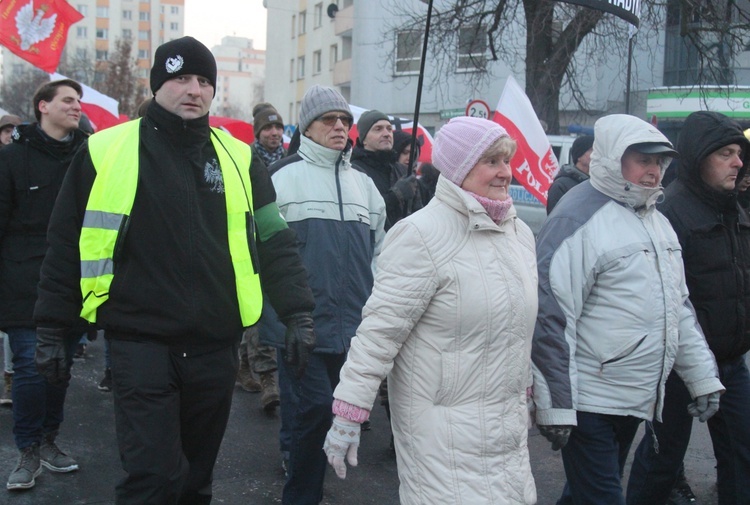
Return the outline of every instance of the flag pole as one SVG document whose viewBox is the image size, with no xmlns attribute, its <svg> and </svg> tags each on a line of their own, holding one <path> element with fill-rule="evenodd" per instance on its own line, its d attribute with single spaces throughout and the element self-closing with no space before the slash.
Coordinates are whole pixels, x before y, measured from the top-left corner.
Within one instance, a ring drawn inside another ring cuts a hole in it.
<svg viewBox="0 0 750 505">
<path fill-rule="evenodd" d="M 418 80 L 418 84 L 412 130 L 411 146 L 407 170 L 407 175 L 410 175 L 412 170 L 416 153 L 417 136 L 419 132 L 418 127 L 419 114 L 420 108 L 425 66 L 432 12 L 433 0 L 428 0 L 428 10 L 420 64 L 420 68 Z"/>
<path fill-rule="evenodd" d="M 634 35 L 630 35 L 628 42 L 628 57 L 626 77 L 625 102 L 625 113 L 630 115 L 630 102 L 631 80 L 632 59 L 633 51 L 633 41 Z"/>
</svg>

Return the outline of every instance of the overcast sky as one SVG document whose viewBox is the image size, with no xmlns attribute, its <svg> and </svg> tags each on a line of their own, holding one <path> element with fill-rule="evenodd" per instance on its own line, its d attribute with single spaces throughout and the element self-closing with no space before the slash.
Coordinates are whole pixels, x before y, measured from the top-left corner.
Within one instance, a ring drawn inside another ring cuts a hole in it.
<svg viewBox="0 0 750 505">
<path fill-rule="evenodd" d="M 241 36 L 253 39 L 253 47 L 257 49 L 265 49 L 266 43 L 266 23 L 267 11 L 263 6 L 263 0 L 185 0 L 185 27 L 184 34 L 192 36 L 204 43 L 209 48 L 220 43 L 222 37 L 229 35 Z"/>
</svg>

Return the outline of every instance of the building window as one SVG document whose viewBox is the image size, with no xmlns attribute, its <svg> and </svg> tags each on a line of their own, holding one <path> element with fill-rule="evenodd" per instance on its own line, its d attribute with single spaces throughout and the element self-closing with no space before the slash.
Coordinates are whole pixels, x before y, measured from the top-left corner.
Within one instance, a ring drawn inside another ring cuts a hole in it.
<svg viewBox="0 0 750 505">
<path fill-rule="evenodd" d="M 84 17 L 88 15 L 88 5 L 84 4 L 77 4 L 76 9 L 80 14 L 84 16 Z"/>
<path fill-rule="evenodd" d="M 96 50 L 96 60 L 99 61 L 104 61 L 108 60 L 108 51 L 104 50 Z"/>
<path fill-rule="evenodd" d="M 139 20 L 142 21 L 150 21 L 150 12 L 144 11 L 140 11 L 139 14 Z"/>
<path fill-rule="evenodd" d="M 102 18 L 108 18 L 109 16 L 108 11 L 108 7 L 104 6 L 97 6 L 96 10 L 97 16 L 97 17 Z"/>
<path fill-rule="evenodd" d="M 338 59 L 338 46 L 335 44 L 330 46 L 329 59 L 329 70 L 334 70 L 335 64 L 337 63 Z"/>
<path fill-rule="evenodd" d="M 299 32 L 297 32 L 301 35 L 306 33 L 306 11 L 303 11 L 299 13 Z"/>
<path fill-rule="evenodd" d="M 299 56 L 297 62 L 297 79 L 299 80 L 304 79 L 305 75 L 305 57 L 303 56 Z"/>
<path fill-rule="evenodd" d="M 108 29 L 102 28 L 97 28 L 96 31 L 96 39 L 104 40 L 108 39 Z"/>
<path fill-rule="evenodd" d="M 316 75 L 321 73 L 321 50 L 318 50 L 313 52 L 313 66 L 312 71 L 313 75 Z"/>
<path fill-rule="evenodd" d="M 144 49 L 139 49 L 138 52 L 138 58 L 141 59 L 148 59 L 149 55 L 148 51 Z"/>
<path fill-rule="evenodd" d="M 290 62 L 290 82 L 294 82 L 295 75 L 294 68 L 294 63 L 295 63 L 294 59 L 291 59 Z"/>
<path fill-rule="evenodd" d="M 76 50 L 76 56 L 81 59 L 87 59 L 88 57 L 88 52 L 86 48 L 77 47 Z"/>
<path fill-rule="evenodd" d="M 475 71 L 484 70 L 486 66 L 487 34 L 486 28 L 479 25 L 471 27 L 463 28 L 459 29 L 458 42 L 458 70 L 463 71 Z"/>
<path fill-rule="evenodd" d="M 416 74 L 419 72 L 420 60 L 420 55 L 422 43 L 422 31 L 414 30 L 402 31 L 397 34 L 396 55 L 396 74 Z"/>
<path fill-rule="evenodd" d="M 123 13 L 123 19 L 128 20 L 132 20 L 132 11 L 128 10 L 123 10 L 122 15 Z"/>
<path fill-rule="evenodd" d="M 76 34 L 77 38 L 87 38 L 87 27 L 83 26 L 85 27 L 77 27 L 76 30 Z"/>
<path fill-rule="evenodd" d="M 179 7 L 177 6 L 171 6 L 170 9 L 171 14 L 179 14 Z"/>
<path fill-rule="evenodd" d="M 291 22 L 291 38 L 294 39 L 296 35 L 297 28 L 296 23 L 296 15 L 292 15 Z"/>
<path fill-rule="evenodd" d="M 149 32 L 145 30 L 139 30 L 138 35 L 139 40 L 149 40 Z"/>
<path fill-rule="evenodd" d="M 315 5 L 314 10 L 314 29 L 316 29 L 322 26 L 323 12 L 323 4 L 319 3 Z"/>
<path fill-rule="evenodd" d="M 122 32 L 122 38 L 125 39 L 132 39 L 132 30 L 130 29 L 123 29 Z"/>
<path fill-rule="evenodd" d="M 177 31 L 179 28 L 179 24 L 176 22 L 170 22 L 170 30 Z"/>
</svg>

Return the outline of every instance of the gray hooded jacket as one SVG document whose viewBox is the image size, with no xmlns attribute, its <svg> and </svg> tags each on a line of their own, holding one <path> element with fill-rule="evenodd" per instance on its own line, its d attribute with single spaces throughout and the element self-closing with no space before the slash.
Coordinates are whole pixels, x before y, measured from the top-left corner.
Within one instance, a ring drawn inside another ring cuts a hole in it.
<svg viewBox="0 0 750 505">
<path fill-rule="evenodd" d="M 694 397 L 722 389 L 714 359 L 699 328 L 688 300 L 679 242 L 667 219 L 654 208 L 662 188 L 647 188 L 625 181 L 621 171 L 621 156 L 630 145 L 647 142 L 671 143 L 657 129 L 637 118 L 625 115 L 611 115 L 596 121 L 595 142 L 590 166 L 591 180 L 574 187 L 544 224 L 538 237 L 539 311 L 533 341 L 534 400 L 537 406 L 537 423 L 544 425 L 576 425 L 576 411 L 632 416 L 648 420 L 661 418 L 665 380 L 673 367 L 682 378 Z"/>
</svg>

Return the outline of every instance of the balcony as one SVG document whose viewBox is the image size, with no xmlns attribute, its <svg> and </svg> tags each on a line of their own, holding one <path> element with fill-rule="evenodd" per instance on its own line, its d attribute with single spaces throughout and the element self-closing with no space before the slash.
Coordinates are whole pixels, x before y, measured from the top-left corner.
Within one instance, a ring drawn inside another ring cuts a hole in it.
<svg viewBox="0 0 750 505">
<path fill-rule="evenodd" d="M 343 85 L 351 82 L 352 68 L 352 58 L 347 59 L 336 62 L 333 72 L 333 84 L 337 86 Z"/>
<path fill-rule="evenodd" d="M 338 36 L 350 36 L 354 23 L 354 4 L 349 6 L 338 11 L 335 17 L 334 26 L 334 33 Z"/>
</svg>

